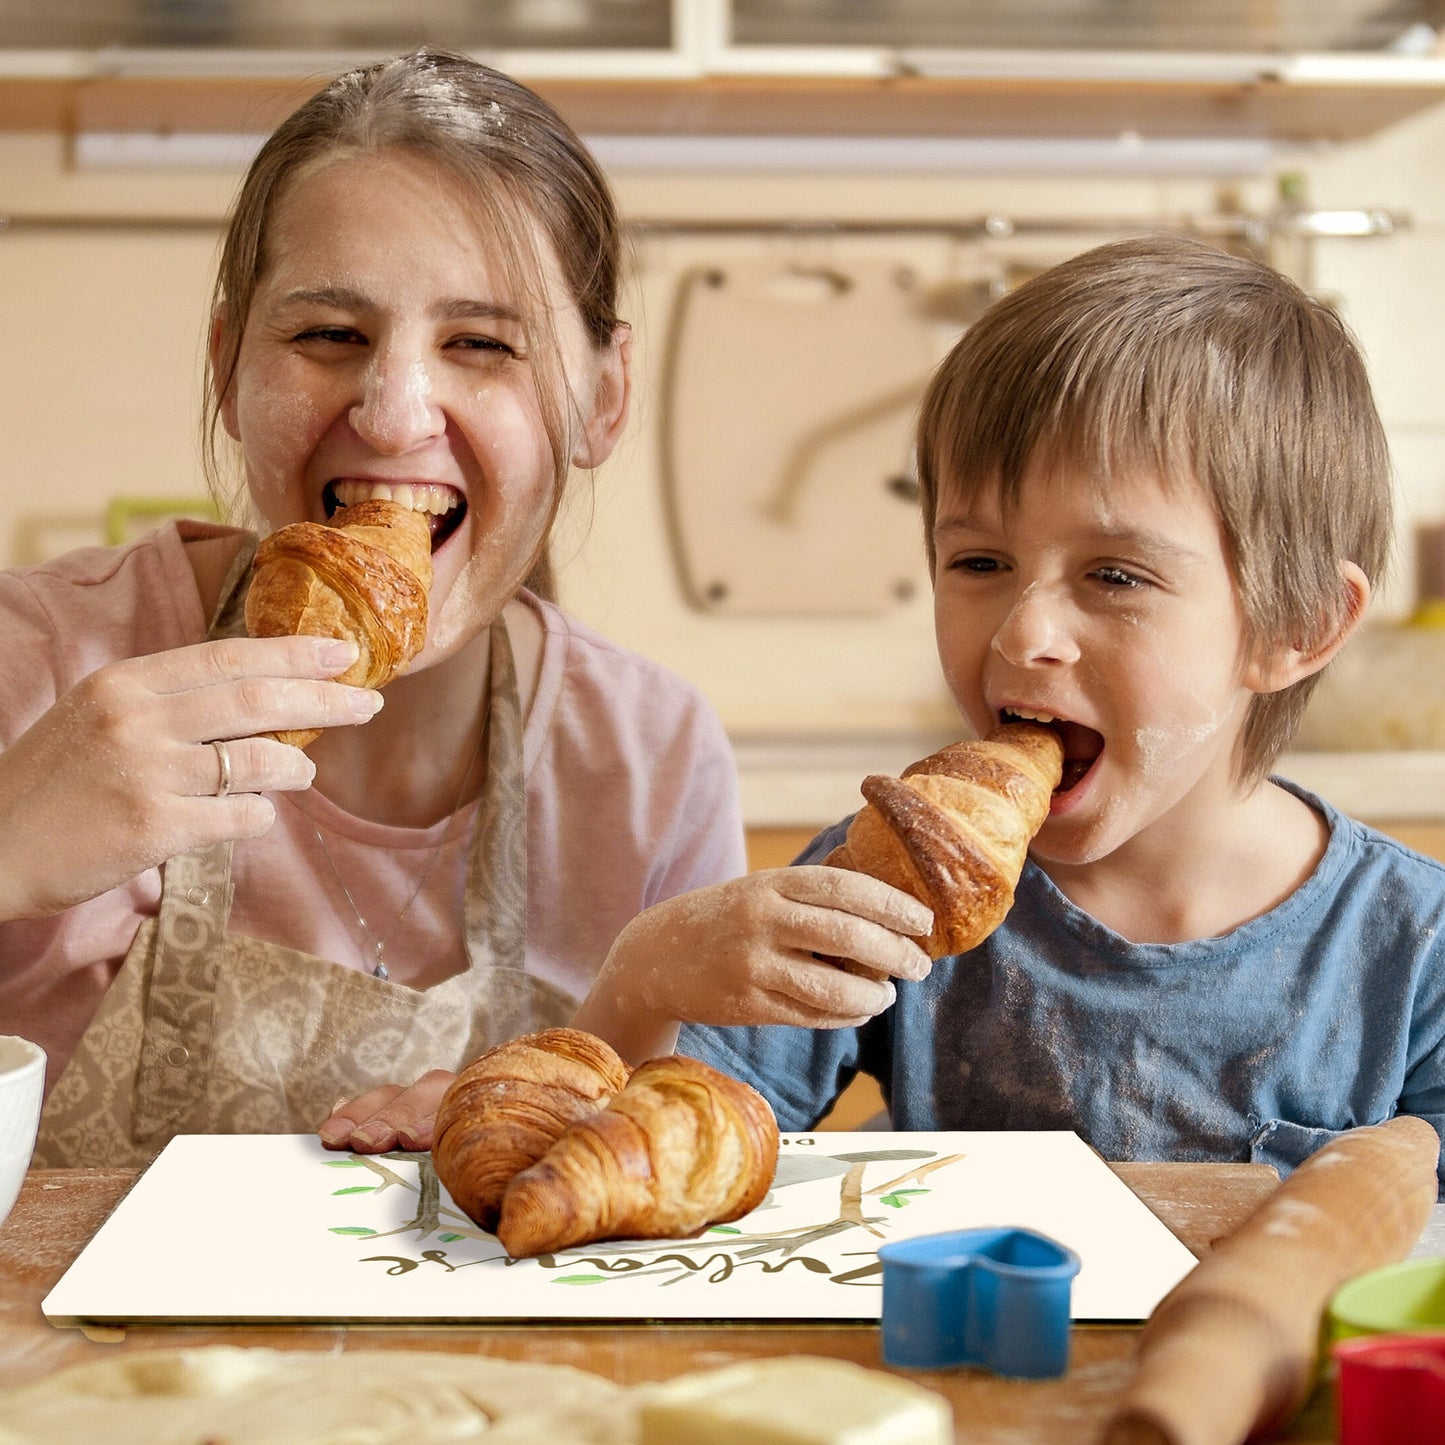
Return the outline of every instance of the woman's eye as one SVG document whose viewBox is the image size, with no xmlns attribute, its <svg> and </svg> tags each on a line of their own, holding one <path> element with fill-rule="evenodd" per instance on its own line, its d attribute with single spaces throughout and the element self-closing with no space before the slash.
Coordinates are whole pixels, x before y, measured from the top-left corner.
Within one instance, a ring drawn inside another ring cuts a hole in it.
<svg viewBox="0 0 1445 1445">
<path fill-rule="evenodd" d="M 496 337 L 484 336 L 464 336 L 456 339 L 452 344 L 462 350 L 515 358 L 519 353 L 516 347 Z"/>
<path fill-rule="evenodd" d="M 302 342 L 312 341 L 337 344 L 351 344 L 364 343 L 364 337 L 353 328 L 341 326 L 318 326 L 305 329 L 296 335 L 295 340 Z"/>
</svg>

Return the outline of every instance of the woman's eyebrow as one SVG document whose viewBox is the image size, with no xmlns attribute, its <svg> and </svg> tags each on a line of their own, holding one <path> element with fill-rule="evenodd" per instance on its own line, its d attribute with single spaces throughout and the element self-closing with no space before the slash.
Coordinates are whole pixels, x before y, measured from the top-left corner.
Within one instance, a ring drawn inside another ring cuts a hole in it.
<svg viewBox="0 0 1445 1445">
<path fill-rule="evenodd" d="M 450 321 L 480 318 L 520 322 L 521 316 L 516 308 L 503 302 L 467 297 L 443 298 L 428 308 L 429 315 L 438 320 Z M 281 299 L 283 304 L 308 304 L 325 306 L 337 310 L 355 312 L 370 310 L 376 304 L 367 296 L 349 286 L 330 286 L 298 288 L 284 294 Z"/>
<path fill-rule="evenodd" d="M 430 314 L 438 320 L 463 320 L 477 318 L 511 321 L 521 321 L 521 313 L 514 307 L 503 302 L 469 298 L 449 298 L 430 307 Z"/>
</svg>

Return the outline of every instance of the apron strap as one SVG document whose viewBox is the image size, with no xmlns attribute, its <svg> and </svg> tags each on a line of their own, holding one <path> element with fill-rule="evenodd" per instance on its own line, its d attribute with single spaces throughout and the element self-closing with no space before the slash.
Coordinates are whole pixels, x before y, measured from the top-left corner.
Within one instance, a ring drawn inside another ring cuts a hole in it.
<svg viewBox="0 0 1445 1445">
<path fill-rule="evenodd" d="M 511 641 L 504 617 L 500 612 L 490 628 L 490 679 L 488 769 L 469 848 L 464 915 L 466 948 L 473 968 L 524 970 L 527 908 L 527 809 L 523 765 L 523 724 Z"/>
<path fill-rule="evenodd" d="M 230 873 L 232 842 L 228 841 L 169 859 L 162 869 L 162 891 L 141 1037 L 133 1114 L 134 1134 L 138 1144 L 175 1126 L 203 1089 L 210 1072 L 213 1042 L 215 985 L 233 893 Z"/>
<path fill-rule="evenodd" d="M 214 1031 L 214 992 L 234 891 L 231 875 L 232 842 L 227 841 L 170 858 L 161 867 L 161 895 L 144 1011 L 133 1112 L 134 1134 L 137 1144 L 172 1129 L 203 1088 L 211 1067 Z M 227 572 L 207 634 L 207 640 L 244 632 L 244 602 L 257 538 L 248 534 Z"/>
</svg>

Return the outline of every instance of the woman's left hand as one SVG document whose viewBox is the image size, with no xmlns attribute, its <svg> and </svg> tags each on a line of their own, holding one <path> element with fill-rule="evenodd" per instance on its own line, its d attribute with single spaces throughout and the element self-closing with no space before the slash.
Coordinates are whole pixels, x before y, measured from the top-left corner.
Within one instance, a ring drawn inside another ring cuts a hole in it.
<svg viewBox="0 0 1445 1445">
<path fill-rule="evenodd" d="M 340 1100 L 317 1131 L 324 1147 L 361 1153 L 384 1153 L 392 1150 L 425 1151 L 432 1147 L 435 1118 L 442 1098 L 455 1076 L 448 1070 L 434 1069 L 409 1086 L 386 1084 L 350 1100 Z"/>
</svg>

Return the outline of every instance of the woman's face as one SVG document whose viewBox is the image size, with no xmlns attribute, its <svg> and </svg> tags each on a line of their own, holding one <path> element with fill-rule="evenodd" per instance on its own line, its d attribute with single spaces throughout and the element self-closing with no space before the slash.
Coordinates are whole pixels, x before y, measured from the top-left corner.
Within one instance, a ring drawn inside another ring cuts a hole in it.
<svg viewBox="0 0 1445 1445">
<path fill-rule="evenodd" d="M 451 173 L 422 158 L 394 151 L 333 157 L 291 178 L 276 199 L 264 241 L 265 265 L 247 316 L 233 383 L 222 403 L 222 422 L 241 447 L 249 492 L 266 528 L 329 518 L 339 505 L 382 496 L 431 515 L 434 572 L 427 648 L 413 667 L 426 666 L 487 625 L 520 585 L 543 543 L 553 508 L 555 468 L 520 310 L 536 301 L 511 295 L 502 261 L 490 251 Z M 623 422 L 627 396 L 627 350 L 621 339 L 600 350 L 590 342 L 560 280 L 554 257 L 539 231 L 533 239 L 550 272 L 533 285 L 550 309 L 570 396 L 557 399 L 565 415 L 571 459 L 589 466 L 603 460 Z"/>
</svg>

